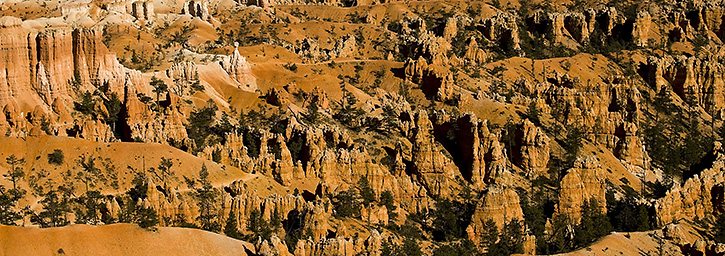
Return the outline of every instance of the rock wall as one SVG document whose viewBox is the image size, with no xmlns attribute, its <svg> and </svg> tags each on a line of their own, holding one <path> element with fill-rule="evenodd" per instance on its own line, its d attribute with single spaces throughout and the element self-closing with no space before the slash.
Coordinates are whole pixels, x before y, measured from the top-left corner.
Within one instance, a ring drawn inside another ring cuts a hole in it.
<svg viewBox="0 0 725 256">
<path fill-rule="evenodd" d="M 492 220 L 496 225 L 498 230 L 502 230 L 505 224 L 513 220 L 523 221 L 524 217 L 520 204 L 520 199 L 514 188 L 494 185 L 488 187 L 487 193 L 478 203 L 471 220 L 471 224 L 465 229 L 470 240 L 478 244 L 483 231 L 485 221 Z"/>
<path fill-rule="evenodd" d="M 704 170 L 699 174 L 689 179 L 680 186 L 676 186 L 670 189 L 663 198 L 657 200 L 654 206 L 658 223 L 664 225 L 680 220 L 687 220 L 691 221 L 695 219 L 702 220 L 713 215 L 725 213 L 724 203 L 725 197 L 725 173 L 723 170 L 725 167 L 725 156 L 721 144 L 717 141 L 715 147 L 716 158 L 712 167 Z"/>
<path fill-rule="evenodd" d="M 78 90 L 85 90 L 106 85 L 111 91 L 123 95 L 123 85 L 129 80 L 140 85 L 140 72 L 127 69 L 120 65 L 113 54 L 108 51 L 101 41 L 102 31 L 94 28 L 52 28 L 35 31 L 30 31 L 22 27 L 19 19 L 11 17 L 1 17 L 0 33 L 2 37 L 3 50 L 0 55 L 0 106 L 13 101 L 22 109 L 27 109 L 37 105 L 41 105 L 48 110 L 55 99 L 70 100 L 75 96 L 73 92 L 76 88 L 70 88 L 73 80 L 81 85 Z"/>
<path fill-rule="evenodd" d="M 546 134 L 540 129 L 535 126 L 532 122 L 526 119 L 518 127 L 515 134 L 516 148 L 514 152 L 514 161 L 525 171 L 528 176 L 533 178 L 546 173 L 548 163 L 550 156 L 550 151 L 549 146 L 550 140 Z"/>
<path fill-rule="evenodd" d="M 588 156 L 590 157 L 579 158 L 576 160 L 574 168 L 568 170 L 566 175 L 562 179 L 560 183 L 561 187 L 559 194 L 559 200 L 555 214 L 558 215 L 562 214 L 566 216 L 575 223 L 578 223 L 581 217 L 582 206 L 587 200 L 595 199 L 602 211 L 606 213 L 606 181 L 604 177 L 603 171 L 596 157 Z"/>
<path fill-rule="evenodd" d="M 256 79 L 251 73 L 251 64 L 247 62 L 246 58 L 240 55 L 235 43 L 235 48 L 231 55 L 227 56 L 222 60 L 220 62 L 221 67 L 227 72 L 227 74 L 237 82 L 237 87 L 241 89 L 246 91 L 253 92 L 257 89 Z"/>
</svg>

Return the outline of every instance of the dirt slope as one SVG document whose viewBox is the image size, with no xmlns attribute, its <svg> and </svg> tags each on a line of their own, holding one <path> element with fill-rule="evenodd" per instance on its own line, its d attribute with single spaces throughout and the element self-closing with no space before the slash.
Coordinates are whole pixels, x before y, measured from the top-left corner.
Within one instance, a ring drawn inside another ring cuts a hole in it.
<svg viewBox="0 0 725 256">
<path fill-rule="evenodd" d="M 248 255 L 249 249 L 253 250 L 253 246 L 248 243 L 217 234 L 196 229 L 162 227 L 155 231 L 146 230 L 132 224 L 115 224 L 102 226 L 74 225 L 57 228 L 49 228 L 43 229 L 31 227 L 0 226 L 0 255 L 94 255 L 98 256 L 105 255 Z"/>
</svg>

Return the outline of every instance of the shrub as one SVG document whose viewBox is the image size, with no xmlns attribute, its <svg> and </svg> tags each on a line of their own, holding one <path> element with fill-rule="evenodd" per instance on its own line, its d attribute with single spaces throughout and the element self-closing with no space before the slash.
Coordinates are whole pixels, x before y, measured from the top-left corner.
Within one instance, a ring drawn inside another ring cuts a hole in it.
<svg viewBox="0 0 725 256">
<path fill-rule="evenodd" d="M 53 152 L 53 153 L 48 154 L 48 163 L 50 164 L 59 165 L 63 163 L 64 161 L 64 155 L 63 151 L 59 149 L 55 149 Z"/>
<path fill-rule="evenodd" d="M 359 217 L 361 208 L 360 200 L 360 196 L 352 189 L 343 191 L 334 197 L 332 201 L 334 206 L 335 211 L 335 215 L 339 218 L 354 217 Z"/>
</svg>

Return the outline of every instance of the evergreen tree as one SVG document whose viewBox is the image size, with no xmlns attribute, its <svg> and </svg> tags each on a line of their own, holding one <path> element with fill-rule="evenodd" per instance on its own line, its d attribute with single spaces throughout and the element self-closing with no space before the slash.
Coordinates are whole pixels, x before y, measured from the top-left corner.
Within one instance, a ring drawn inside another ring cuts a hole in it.
<svg viewBox="0 0 725 256">
<path fill-rule="evenodd" d="M 480 245 L 485 248 L 489 248 L 494 245 L 497 241 L 499 236 L 499 232 L 495 222 L 491 219 L 487 219 L 484 223 L 483 221 L 482 233 L 480 237 Z"/>
<path fill-rule="evenodd" d="M 13 154 L 6 158 L 6 163 L 10 165 L 11 165 L 11 169 L 5 174 L 2 175 L 4 176 L 6 180 L 11 181 L 13 185 L 13 189 L 17 189 L 17 185 L 16 184 L 19 180 L 25 176 L 25 174 L 22 167 L 18 166 L 24 164 L 25 162 L 24 158 L 18 158 Z"/>
<path fill-rule="evenodd" d="M 344 84 L 341 84 L 341 88 L 343 96 L 339 103 L 338 102 L 339 107 L 338 107 L 334 117 L 343 124 L 354 130 L 358 130 L 360 128 L 359 121 L 361 117 L 365 114 L 365 111 L 360 108 L 356 106 L 357 102 L 357 98 L 349 91 L 347 89 Z"/>
<path fill-rule="evenodd" d="M 316 103 L 312 102 L 308 104 L 306 108 L 307 112 L 304 116 L 304 119 L 308 122 L 313 125 L 317 124 L 320 120 L 321 119 L 321 115 L 319 109 L 319 108 Z"/>
<path fill-rule="evenodd" d="M 162 93 L 166 93 L 168 90 L 168 85 L 165 84 L 165 82 L 159 79 L 154 76 L 154 77 L 151 78 L 151 81 L 150 85 L 154 88 L 153 91 L 156 95 L 156 100 L 158 103 L 159 99 L 159 95 Z"/>
<path fill-rule="evenodd" d="M 574 127 L 568 132 L 566 139 L 566 150 L 565 159 L 567 167 L 572 167 L 583 145 L 582 138 L 582 134 L 578 128 Z"/>
<path fill-rule="evenodd" d="M 340 218 L 353 217 L 359 217 L 361 208 L 360 199 L 359 195 L 352 189 L 340 192 L 333 198 L 332 202 L 334 206 L 335 212 L 336 217 Z"/>
<path fill-rule="evenodd" d="M 70 224 L 68 217 L 68 215 L 71 211 L 68 196 L 61 192 L 59 196 L 59 191 L 51 189 L 40 202 L 44 209 L 31 221 L 43 227 L 55 227 L 64 226 Z"/>
<path fill-rule="evenodd" d="M 197 220 L 200 224 L 201 228 L 208 231 L 217 232 L 221 230 L 221 226 L 217 221 L 217 211 L 216 207 L 218 198 L 218 191 L 213 187 L 208 179 L 209 174 L 205 165 L 203 165 L 199 173 L 199 181 L 202 187 L 196 189 L 196 196 L 200 214 L 197 218 Z"/>
<path fill-rule="evenodd" d="M 16 209 L 18 200 L 22 197 L 22 193 L 16 189 L 5 190 L 4 186 L 0 186 L 0 224 L 7 225 L 16 225 L 15 222 L 23 218 L 18 209 Z"/>
<path fill-rule="evenodd" d="M 64 159 L 64 155 L 62 150 L 58 149 L 54 149 L 53 153 L 48 154 L 48 163 L 55 165 L 59 165 L 63 163 Z"/>
<path fill-rule="evenodd" d="M 101 224 L 101 216 L 100 212 L 105 206 L 102 201 L 104 196 L 98 191 L 88 191 L 78 198 L 76 200 L 78 204 L 75 208 L 75 223 L 82 224 Z"/>
<path fill-rule="evenodd" d="M 237 239 L 242 239 L 242 236 L 238 228 L 238 224 L 236 216 L 233 211 L 230 211 L 229 215 L 226 222 L 224 229 L 224 234 L 230 237 Z"/>
<path fill-rule="evenodd" d="M 397 208 L 395 205 L 394 199 L 392 193 L 388 190 L 387 190 L 383 192 L 382 191 L 378 205 L 381 206 L 386 206 L 388 213 L 389 218 L 394 220 L 397 219 L 398 214 L 395 212 Z"/>
<path fill-rule="evenodd" d="M 247 221 L 247 229 L 253 233 L 245 238 L 249 241 L 255 241 L 260 237 L 264 240 L 269 240 L 269 239 L 273 233 L 273 231 L 269 223 L 263 217 L 259 209 L 253 209 Z"/>
<path fill-rule="evenodd" d="M 96 167 L 96 160 L 93 156 L 87 157 L 84 154 L 79 157 L 78 163 L 82 169 L 76 174 L 76 179 L 84 184 L 86 192 L 90 191 L 90 187 L 95 187 L 97 182 L 105 180 L 105 178 L 100 168 Z"/>
<path fill-rule="evenodd" d="M 499 241 L 492 246 L 490 246 L 487 252 L 487 255 L 506 255 L 519 253 L 523 253 L 523 226 L 519 220 L 512 220 L 507 223 L 502 230 Z"/>
<path fill-rule="evenodd" d="M 611 225 L 606 215 L 602 211 L 596 199 L 592 198 L 584 202 L 581 211 L 582 215 L 580 224 L 575 227 L 575 232 L 574 241 L 577 247 L 585 246 L 608 234 L 612 229 Z"/>
<path fill-rule="evenodd" d="M 360 196 L 362 200 L 362 204 L 366 206 L 369 206 L 374 200 L 375 202 L 375 196 L 373 191 L 368 180 L 365 176 L 362 176 L 358 181 L 358 188 L 360 192 Z"/>
<path fill-rule="evenodd" d="M 186 128 L 189 138 L 193 140 L 196 145 L 196 151 L 203 149 L 207 144 L 207 138 L 211 133 L 210 127 L 212 127 L 215 119 L 216 113 L 217 108 L 214 102 L 208 101 L 206 107 L 192 111 L 189 117 L 189 122 Z"/>
<path fill-rule="evenodd" d="M 169 178 L 174 176 L 175 172 L 172 170 L 173 164 L 172 160 L 169 158 L 161 157 L 161 160 L 157 169 L 152 169 L 152 172 L 156 177 L 162 184 L 164 189 L 166 189 L 168 180 Z M 208 176 L 208 171 L 207 174 Z"/>
<path fill-rule="evenodd" d="M 121 106 L 122 104 L 119 98 L 116 93 L 111 93 L 108 100 L 104 101 L 104 104 L 108 113 L 108 118 L 107 116 L 106 121 L 110 126 L 111 124 L 111 128 L 114 132 L 116 129 L 115 123 L 119 120 L 119 115 L 121 110 Z"/>
</svg>

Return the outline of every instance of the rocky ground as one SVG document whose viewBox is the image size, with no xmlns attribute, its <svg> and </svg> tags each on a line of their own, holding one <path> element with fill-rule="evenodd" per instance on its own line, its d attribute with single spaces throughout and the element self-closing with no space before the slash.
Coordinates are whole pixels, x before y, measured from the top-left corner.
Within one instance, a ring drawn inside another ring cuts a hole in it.
<svg viewBox="0 0 725 256">
<path fill-rule="evenodd" d="M 19 1 L 0 1 L 0 156 L 6 160 L 0 167 L 0 238 L 4 254 L 30 253 L 35 255 L 80 254 L 425 255 L 573 254 L 578 255 L 720 255 L 725 254 L 725 150 L 720 142 L 725 138 L 725 44 L 725 1 L 511 1 L 245 0 L 101 0 Z"/>
</svg>

